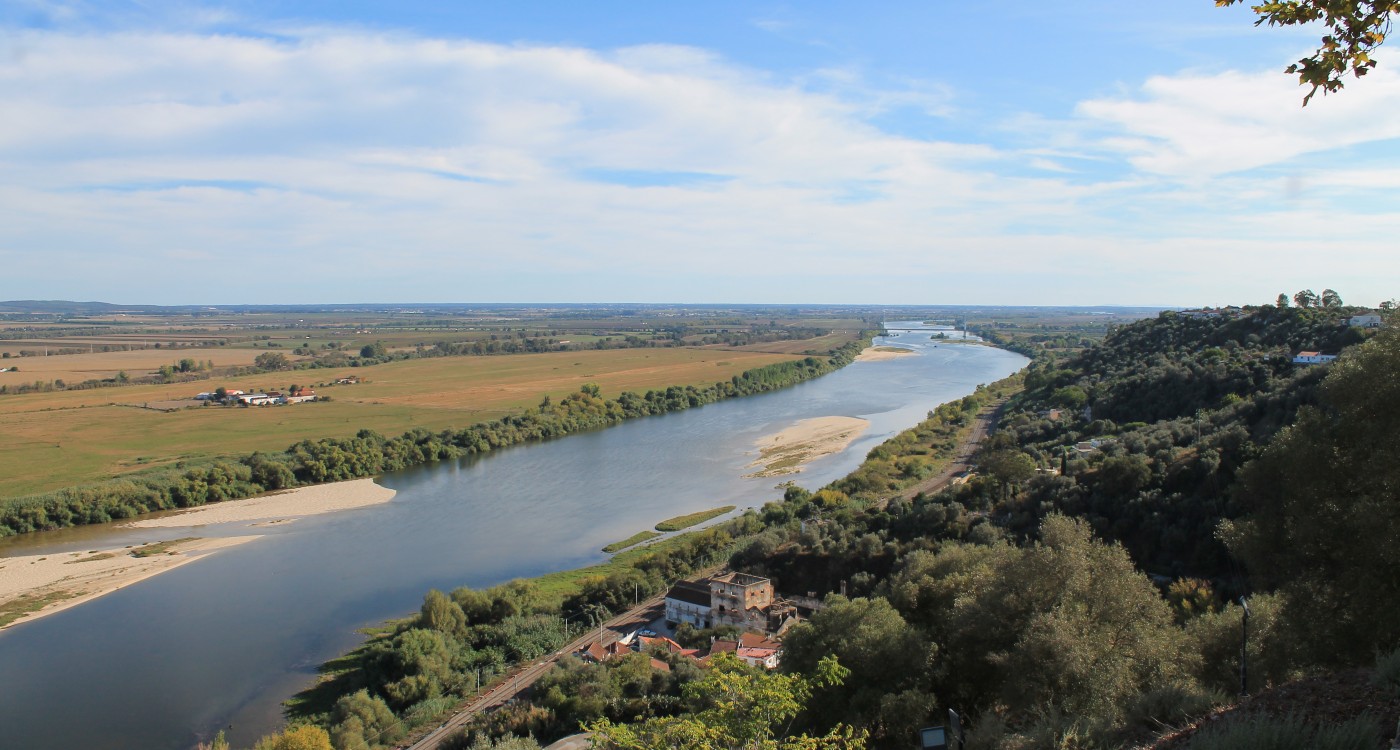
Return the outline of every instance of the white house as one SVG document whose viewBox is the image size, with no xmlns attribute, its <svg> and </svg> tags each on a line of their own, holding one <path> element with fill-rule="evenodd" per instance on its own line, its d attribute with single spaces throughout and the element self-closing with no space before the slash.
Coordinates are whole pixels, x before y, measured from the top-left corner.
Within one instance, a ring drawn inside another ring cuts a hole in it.
<svg viewBox="0 0 1400 750">
<path fill-rule="evenodd" d="M 1327 364 L 1337 359 L 1337 355 L 1325 354 L 1314 351 L 1300 351 L 1293 359 L 1293 364 Z"/>
<path fill-rule="evenodd" d="M 1353 327 L 1372 328 L 1381 328 L 1383 321 L 1381 316 L 1370 312 L 1369 314 L 1354 316 L 1348 319 L 1348 325 Z"/>
<path fill-rule="evenodd" d="M 704 583 L 682 580 L 672 587 L 665 597 L 665 619 L 670 624 L 688 623 L 697 628 L 704 629 L 711 626 L 711 592 L 708 582 Z"/>
</svg>

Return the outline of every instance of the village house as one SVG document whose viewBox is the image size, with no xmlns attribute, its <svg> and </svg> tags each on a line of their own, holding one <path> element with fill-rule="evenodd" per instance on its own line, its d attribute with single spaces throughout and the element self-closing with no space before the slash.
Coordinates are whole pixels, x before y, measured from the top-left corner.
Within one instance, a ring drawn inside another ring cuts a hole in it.
<svg viewBox="0 0 1400 750">
<path fill-rule="evenodd" d="M 705 661 L 720 653 L 732 653 L 742 661 L 753 666 L 759 666 L 769 669 L 775 669 L 780 665 L 781 644 L 762 634 L 750 632 L 745 632 L 736 639 L 715 639 Z"/>
<path fill-rule="evenodd" d="M 668 592 L 665 601 L 666 620 L 673 626 L 685 622 L 702 629 L 726 625 L 763 632 L 781 633 L 798 620 L 798 609 L 792 602 L 776 597 L 770 579 L 742 573 L 728 573 L 705 581 L 680 581 Z"/>
<path fill-rule="evenodd" d="M 284 403 L 293 404 L 317 400 L 317 395 L 315 391 L 311 389 L 298 387 L 291 390 L 287 396 L 283 399 Z"/>
<path fill-rule="evenodd" d="M 682 623 L 687 623 L 698 629 L 710 628 L 711 598 L 710 586 L 706 583 L 682 580 L 673 586 L 665 598 L 665 620 L 673 626 Z"/>
<path fill-rule="evenodd" d="M 1292 360 L 1294 364 L 1326 364 L 1336 360 L 1338 355 L 1329 354 L 1325 354 L 1315 351 L 1300 351 Z"/>
<path fill-rule="evenodd" d="M 1348 319 L 1347 324 L 1352 327 L 1371 328 L 1380 328 L 1383 324 L 1383 320 L 1379 314 L 1372 313 L 1354 316 Z"/>
</svg>

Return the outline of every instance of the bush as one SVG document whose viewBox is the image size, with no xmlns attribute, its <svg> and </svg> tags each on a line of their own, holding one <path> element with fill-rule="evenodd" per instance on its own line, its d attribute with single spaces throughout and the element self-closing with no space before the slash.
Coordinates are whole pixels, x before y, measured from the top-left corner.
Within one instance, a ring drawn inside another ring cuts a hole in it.
<svg viewBox="0 0 1400 750">
<path fill-rule="evenodd" d="M 1338 724 L 1317 726 L 1307 724 L 1298 716 L 1283 717 L 1257 716 L 1232 722 L 1203 731 L 1194 738 L 1189 746 L 1190 750 L 1238 750 L 1245 748 L 1252 750 L 1374 750 L 1381 745 L 1381 733 L 1377 718 L 1364 714 L 1354 719 Z"/>
<path fill-rule="evenodd" d="M 1229 702 L 1230 698 L 1223 693 L 1215 691 L 1192 690 L 1177 686 L 1170 686 L 1153 689 L 1139 696 L 1129 708 L 1128 714 L 1130 722 L 1149 728 L 1180 725 L 1208 713 L 1215 707 Z"/>
<path fill-rule="evenodd" d="M 1376 672 L 1373 679 L 1375 683 L 1395 696 L 1400 698 L 1400 649 L 1396 649 L 1388 654 L 1379 655 L 1376 662 Z"/>
</svg>

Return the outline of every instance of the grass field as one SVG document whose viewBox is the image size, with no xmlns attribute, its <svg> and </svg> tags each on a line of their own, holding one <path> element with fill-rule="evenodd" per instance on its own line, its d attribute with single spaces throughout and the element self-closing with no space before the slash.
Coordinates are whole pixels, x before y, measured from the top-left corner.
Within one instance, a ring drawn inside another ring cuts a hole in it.
<svg viewBox="0 0 1400 750">
<path fill-rule="evenodd" d="M 61 379 L 74 384 L 91 379 L 113 378 L 121 370 L 133 377 L 149 375 L 164 365 L 178 363 L 180 359 L 188 358 L 201 362 L 212 360 L 216 367 L 251 366 L 255 358 L 266 350 L 231 347 L 200 347 L 176 349 L 151 349 L 85 354 L 73 354 L 52 356 L 14 357 L 0 360 L 0 368 L 19 367 L 21 371 L 0 373 L 0 385 L 16 386 L 40 380 L 45 381 Z M 286 352 L 292 360 L 299 359 Z M 73 342 L 64 346 L 76 346 Z M 33 349 L 31 344 L 24 348 Z"/>
<path fill-rule="evenodd" d="M 161 412 L 140 408 L 140 404 L 183 397 L 222 385 L 248 390 L 333 380 L 341 371 L 327 370 L 272 373 L 225 381 L 28 394 L 0 397 L 0 497 L 33 494 L 183 460 L 243 454 L 256 450 L 281 451 L 298 440 L 352 435 L 364 427 L 390 436 L 418 426 L 435 430 L 468 425 L 537 404 L 545 394 L 557 398 L 595 381 L 607 396 L 675 385 L 706 385 L 767 364 L 795 358 L 789 355 L 706 349 L 622 349 L 617 350 L 411 360 L 347 370 L 368 380 L 361 384 L 318 389 L 330 402 L 259 408 L 207 407 Z"/>
<path fill-rule="evenodd" d="M 736 508 L 731 505 L 671 518 L 656 524 L 655 529 L 662 532 L 669 532 L 681 530 L 694 526 L 730 512 Z"/>
<path fill-rule="evenodd" d="M 661 536 L 660 533 L 652 531 L 641 531 L 624 540 L 612 543 L 602 548 L 602 551 L 608 553 L 615 553 L 657 537 Z"/>
</svg>

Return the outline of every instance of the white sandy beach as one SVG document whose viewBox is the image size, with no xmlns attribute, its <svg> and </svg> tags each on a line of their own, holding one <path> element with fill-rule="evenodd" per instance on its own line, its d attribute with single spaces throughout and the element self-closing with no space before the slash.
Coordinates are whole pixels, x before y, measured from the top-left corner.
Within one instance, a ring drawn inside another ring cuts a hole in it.
<svg viewBox="0 0 1400 750">
<path fill-rule="evenodd" d="M 746 475 L 752 477 L 765 477 L 799 473 L 806 464 L 816 459 L 842 451 L 869 428 L 868 420 L 850 417 L 831 416 L 803 420 L 775 434 L 766 436 L 755 443 L 761 455 L 750 467 L 761 467 L 759 471 Z"/>
<path fill-rule="evenodd" d="M 133 547 L 98 549 L 84 552 L 0 557 L 0 616 L 7 610 L 25 610 L 43 602 L 42 606 L 15 621 L 26 622 L 77 605 L 171 569 L 192 562 L 215 551 L 259 539 L 260 534 L 233 537 L 181 540 L 163 551 L 146 557 L 132 556 Z M 305 487 L 243 500 L 228 501 L 124 525 L 129 528 L 172 528 L 252 521 L 249 526 L 262 527 L 288 522 L 306 516 L 359 508 L 389 501 L 396 491 L 375 484 L 371 478 Z"/>
<path fill-rule="evenodd" d="M 249 521 L 280 522 L 306 516 L 360 508 L 387 502 L 396 494 L 394 490 L 380 486 L 370 478 L 298 488 L 247 499 L 221 502 L 165 516 L 136 521 L 126 526 L 138 528 L 169 528 Z"/>
<path fill-rule="evenodd" d="M 39 609 L 21 617 L 15 622 L 25 622 L 72 607 L 163 572 L 194 561 L 212 552 L 254 540 L 257 536 L 183 540 L 170 546 L 167 550 L 144 557 L 136 557 L 131 554 L 136 547 L 122 547 L 89 551 L 0 558 L 0 613 L 10 605 L 28 609 L 26 602 L 49 601 Z"/>
<path fill-rule="evenodd" d="M 869 347 L 864 350 L 856 357 L 855 361 L 861 362 L 890 360 L 905 356 L 916 355 L 916 353 L 912 350 L 894 347 L 885 347 Z"/>
</svg>

